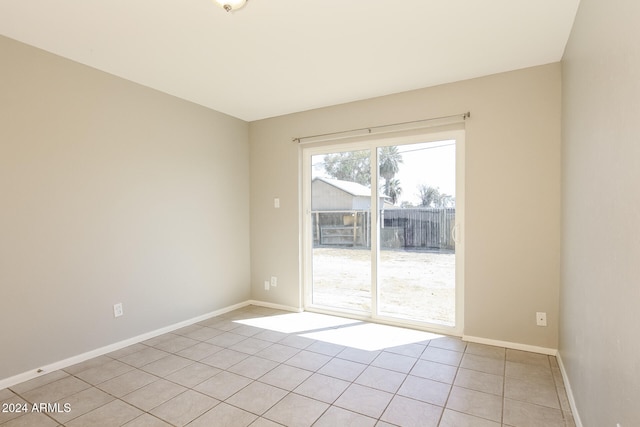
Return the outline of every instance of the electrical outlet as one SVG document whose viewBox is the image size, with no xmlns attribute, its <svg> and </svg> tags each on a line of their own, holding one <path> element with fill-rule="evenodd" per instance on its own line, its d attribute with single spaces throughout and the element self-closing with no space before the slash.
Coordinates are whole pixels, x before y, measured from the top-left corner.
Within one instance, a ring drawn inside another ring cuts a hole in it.
<svg viewBox="0 0 640 427">
<path fill-rule="evenodd" d="M 537 326 L 547 326 L 547 321 L 546 312 L 537 312 L 536 315 L 536 320 Z"/>
<path fill-rule="evenodd" d="M 114 316 L 115 318 L 119 317 L 123 315 L 123 307 L 122 303 L 115 303 L 113 307 Z"/>
<path fill-rule="evenodd" d="M 270 287 L 270 282 L 268 281 L 264 281 L 264 289 L 267 291 L 269 291 Z"/>
<path fill-rule="evenodd" d="M 271 287 L 277 287 L 277 278 L 276 276 L 272 276 L 270 280 L 270 283 Z"/>
<path fill-rule="evenodd" d="M 274 208 L 280 208 L 280 199 L 278 198 L 274 198 Z"/>
</svg>

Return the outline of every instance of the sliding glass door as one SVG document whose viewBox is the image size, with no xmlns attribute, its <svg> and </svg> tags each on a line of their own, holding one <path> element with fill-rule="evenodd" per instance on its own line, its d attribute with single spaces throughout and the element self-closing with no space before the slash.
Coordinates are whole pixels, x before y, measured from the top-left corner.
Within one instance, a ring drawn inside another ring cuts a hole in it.
<svg viewBox="0 0 640 427">
<path fill-rule="evenodd" d="M 382 139 L 303 149 L 305 214 L 304 219 L 304 283 L 306 308 L 427 327 L 451 332 L 462 331 L 462 281 L 463 169 L 463 131 L 453 131 L 442 134 L 430 134 L 406 138 Z"/>
</svg>

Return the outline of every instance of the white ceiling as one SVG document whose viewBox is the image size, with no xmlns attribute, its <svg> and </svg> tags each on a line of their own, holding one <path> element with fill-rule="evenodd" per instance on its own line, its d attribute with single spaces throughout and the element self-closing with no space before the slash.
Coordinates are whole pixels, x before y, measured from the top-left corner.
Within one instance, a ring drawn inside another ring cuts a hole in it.
<svg viewBox="0 0 640 427">
<path fill-rule="evenodd" d="M 580 0 L 249 0 L 245 8 L 229 14 L 209 0 L 0 0 L 0 34 L 121 77 L 248 121 L 456 81 L 558 61 L 562 56 Z"/>
</svg>

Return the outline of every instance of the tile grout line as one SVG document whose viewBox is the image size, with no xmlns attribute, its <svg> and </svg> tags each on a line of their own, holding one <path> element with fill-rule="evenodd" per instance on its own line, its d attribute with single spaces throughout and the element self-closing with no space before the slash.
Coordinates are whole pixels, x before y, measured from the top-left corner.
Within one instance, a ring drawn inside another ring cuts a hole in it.
<svg viewBox="0 0 640 427">
<path fill-rule="evenodd" d="M 506 402 L 506 380 L 507 374 L 506 376 L 507 366 L 507 351 L 505 348 L 503 364 L 502 389 L 502 396 L 501 401 L 502 405 L 501 416 L 501 425 L 504 425 L 504 418 Z"/>
<path fill-rule="evenodd" d="M 381 419 L 384 414 L 387 410 L 396 396 L 400 396 L 397 394 L 407 380 L 409 376 L 411 371 L 420 359 L 420 357 L 424 352 L 428 346 L 427 344 L 415 361 L 410 368 L 406 374 L 404 379 L 393 394 L 393 395 L 385 407 L 382 411 L 380 415 L 377 419 L 378 422 L 386 422 Z M 393 423 L 388 423 L 391 424 Z"/>
<path fill-rule="evenodd" d="M 85 389 L 77 392 L 65 397 L 66 398 L 92 388 L 104 393 L 114 399 L 98 406 L 85 413 L 66 421 L 63 425 L 91 412 L 103 407 L 114 401 L 119 401 L 141 411 L 139 415 L 126 422 L 130 422 L 146 414 L 168 423 L 170 422 L 157 417 L 148 411 L 127 402 L 122 397 L 118 397 L 100 388 L 99 385 L 124 376 L 131 372 L 138 371 L 145 373 L 155 378 L 152 383 L 156 382 L 161 379 L 186 389 L 162 403 L 158 404 L 157 407 L 191 390 L 219 401 L 213 406 L 189 422 L 191 423 L 223 402 L 238 409 L 252 414 L 258 417 L 254 422 L 264 416 L 251 412 L 227 402 L 231 398 L 256 382 L 277 388 L 286 392 L 283 397 L 272 404 L 269 408 L 261 413 L 265 414 L 284 399 L 291 394 L 304 397 L 317 402 L 328 405 L 315 420 L 313 424 L 317 423 L 333 406 L 346 410 L 355 414 L 359 414 L 376 420 L 382 423 L 382 418 L 390 406 L 393 399 L 398 396 L 422 403 L 431 403 L 412 397 L 399 395 L 398 393 L 411 375 L 412 371 L 421 360 L 437 363 L 439 362 L 421 358 L 429 348 L 439 349 L 445 351 L 457 351 L 446 347 L 433 346 L 432 340 L 429 340 L 420 353 L 416 357 L 400 353 L 396 353 L 389 351 L 385 348 L 379 350 L 377 355 L 366 362 L 359 361 L 357 355 L 353 355 L 351 359 L 343 357 L 349 357 L 345 354 L 340 358 L 340 354 L 353 347 L 345 346 L 337 353 L 331 354 L 324 353 L 308 348 L 321 341 L 316 340 L 304 347 L 293 346 L 279 343 L 290 336 L 295 336 L 296 334 L 288 334 L 277 341 L 265 340 L 259 338 L 255 338 L 261 331 L 249 336 L 242 334 L 235 334 L 244 337 L 241 341 L 223 347 L 211 354 L 199 359 L 194 359 L 180 355 L 178 353 L 197 345 L 204 343 L 215 345 L 207 340 L 192 338 L 172 331 L 166 334 L 172 335 L 167 339 L 154 342 L 155 345 L 160 345 L 173 339 L 181 338 L 185 338 L 195 341 L 189 346 L 172 351 L 164 350 L 145 343 L 139 343 L 146 347 L 133 352 L 129 354 L 122 355 L 120 359 L 107 355 L 103 355 L 110 360 L 104 363 L 110 363 L 116 361 L 131 368 L 131 370 L 127 371 L 96 384 L 92 384 L 77 375 L 88 370 L 103 366 L 103 364 L 94 367 L 90 367 L 81 371 L 73 373 L 60 369 L 65 374 L 80 381 L 89 386 Z M 315 398 L 298 394 L 294 391 L 309 378 L 314 375 L 325 375 L 332 378 L 344 381 L 344 379 L 332 375 L 322 374 L 318 372 L 331 362 L 336 360 L 347 361 L 347 362 L 360 364 L 364 366 L 363 370 L 352 379 L 348 381 L 348 385 L 332 402 L 328 403 Z M 369 415 L 349 409 L 343 408 L 335 405 L 335 402 L 340 399 L 349 388 L 356 385 L 377 391 L 386 392 L 391 395 L 389 402 L 385 405 L 381 412 L 379 417 L 374 418 Z M 229 396 L 224 400 L 220 400 L 194 389 L 194 388 L 221 373 L 226 372 L 248 379 L 249 383 Z M 360 384 L 356 382 L 363 375 L 365 371 L 371 367 L 392 372 L 402 373 L 404 377 L 393 393 L 390 393 L 386 390 L 367 384 Z M 282 366 L 286 366 L 304 371 L 309 372 L 309 376 L 290 390 L 261 381 L 262 378 Z M 166 377 L 195 364 L 199 364 L 207 366 L 221 371 L 191 386 L 186 386 Z M 273 362 L 274 366 L 266 371 L 256 378 L 250 377 L 243 374 L 228 371 L 230 369 L 251 357 L 254 357 L 268 361 Z M 152 372 L 144 371 L 144 367 L 170 356 L 174 356 L 189 361 L 187 365 L 182 367 L 163 376 L 160 376 Z M 205 358 L 224 350 L 236 351 L 246 356 L 245 358 L 223 369 L 202 362 Z M 329 357 L 326 361 L 313 370 L 292 365 L 286 363 L 304 351 Z M 129 355 L 144 351 L 150 348 L 167 353 L 163 357 L 149 362 L 137 367 L 121 360 Z M 378 366 L 373 363 L 386 353 L 389 356 L 405 356 L 414 360 L 406 372 L 404 367 L 399 371 L 388 367 L 397 362 L 389 362 L 388 366 L 384 365 Z M 441 381 L 431 380 L 449 385 L 450 388 L 442 407 L 442 411 L 438 420 L 439 425 L 442 421 L 443 417 L 455 385 L 456 380 L 461 371 L 464 356 L 473 353 L 468 353 L 469 348 L 467 343 L 461 353 L 461 359 L 455 366 L 455 372 L 451 384 Z M 288 357 L 282 361 L 278 360 L 273 360 L 258 354 L 263 351 L 276 345 L 277 344 L 296 350 L 297 352 Z M 253 339 L 263 341 L 270 344 L 254 353 L 244 353 L 246 352 L 231 349 L 231 347 L 249 339 Z M 501 422 L 504 422 L 506 395 L 506 379 L 507 357 L 508 349 L 506 349 L 503 357 L 502 394 L 502 399 Z M 562 420 L 568 420 L 567 416 L 570 412 L 565 413 L 562 407 L 558 386 L 556 379 L 553 375 L 550 355 L 546 359 L 546 367 L 550 370 L 554 383 L 555 394 L 556 400 L 562 414 Z M 198 325 L 205 328 L 215 329 L 222 332 L 216 336 L 226 333 L 231 333 L 240 326 L 227 330 L 204 325 Z M 225 318 L 221 317 L 217 323 L 224 327 L 223 323 L 228 322 L 233 322 L 233 318 Z M 29 402 L 23 395 L 9 388 L 7 389 L 24 401 Z M 128 395 L 149 385 L 149 383 L 128 392 Z M 526 401 L 520 401 L 522 402 L 545 408 L 549 408 L 545 405 L 540 405 Z M 51 382 L 34 388 L 34 390 L 63 379 L 64 377 Z M 56 423 L 61 424 L 46 412 L 45 415 Z M 445 365 L 450 366 L 448 363 L 442 363 Z M 268 315 L 262 315 L 260 317 L 270 316 Z M 430 404 L 436 407 L 440 405 Z"/>
<path fill-rule="evenodd" d="M 462 351 L 462 356 L 459 363 L 456 366 L 456 371 L 454 376 L 453 377 L 450 389 L 446 399 L 443 405 L 443 409 L 437 424 L 439 426 L 441 423 L 444 416 L 444 414 L 447 408 L 447 405 L 453 391 L 454 384 L 459 372 L 461 364 L 465 354 L 468 347 L 468 343 L 465 343 L 465 347 L 463 353 Z"/>
<path fill-rule="evenodd" d="M 35 404 L 37 402 L 32 402 L 19 393 L 18 393 L 10 388 L 8 388 L 9 390 L 21 399 L 25 401 L 30 406 Z M 53 418 L 49 413 L 45 412 L 44 413 L 40 412 L 59 425 L 62 425 L 58 421 Z M 16 419 L 26 415 L 29 413 L 35 413 L 30 411 L 25 414 L 15 418 L 13 419 Z M 26 392 L 30 391 L 32 390 L 26 390 L 28 391 Z M 10 419 L 7 423 L 11 421 Z M 56 381 L 52 381 L 52 383 L 54 382 Z M 35 390 L 36 388 L 32 389 Z"/>
</svg>

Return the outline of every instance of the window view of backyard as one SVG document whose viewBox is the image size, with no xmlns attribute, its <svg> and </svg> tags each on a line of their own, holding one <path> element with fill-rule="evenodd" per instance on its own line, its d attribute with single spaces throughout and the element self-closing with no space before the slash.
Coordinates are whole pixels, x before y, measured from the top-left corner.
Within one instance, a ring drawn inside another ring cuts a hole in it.
<svg viewBox="0 0 640 427">
<path fill-rule="evenodd" d="M 452 230 L 455 226 L 455 140 L 441 142 L 382 147 L 377 147 L 378 191 L 371 192 L 371 150 L 340 152 L 312 156 L 311 210 L 312 256 L 312 301 L 314 305 L 368 313 L 376 306 L 378 315 L 395 318 L 453 326 L 455 321 L 455 242 Z M 378 198 L 378 229 L 372 229 L 371 207 L 374 196 Z M 380 249 L 372 246 L 372 232 L 376 234 Z M 377 295 L 372 295 L 372 282 L 377 284 Z M 377 271 L 377 278 L 372 278 L 372 271 Z"/>
</svg>

